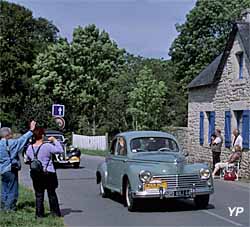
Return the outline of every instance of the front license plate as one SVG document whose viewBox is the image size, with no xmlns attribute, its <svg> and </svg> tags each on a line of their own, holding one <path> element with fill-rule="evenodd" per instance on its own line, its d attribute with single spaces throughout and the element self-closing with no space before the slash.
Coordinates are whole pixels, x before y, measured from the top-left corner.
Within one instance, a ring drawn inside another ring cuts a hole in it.
<svg viewBox="0 0 250 227">
<path fill-rule="evenodd" d="M 190 190 L 184 190 L 182 191 L 167 191 L 165 192 L 165 196 L 170 198 L 173 197 L 189 197 L 191 194 Z"/>
<path fill-rule="evenodd" d="M 167 189 L 167 182 L 164 182 L 160 183 L 148 183 L 144 185 L 144 190 L 148 190 L 157 189 L 159 190 L 160 188 Z"/>
</svg>

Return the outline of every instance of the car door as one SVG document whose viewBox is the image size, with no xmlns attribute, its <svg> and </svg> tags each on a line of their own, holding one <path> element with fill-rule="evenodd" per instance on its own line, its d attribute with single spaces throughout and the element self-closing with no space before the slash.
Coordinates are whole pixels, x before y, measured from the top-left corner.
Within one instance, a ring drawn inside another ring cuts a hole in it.
<svg viewBox="0 0 250 227">
<path fill-rule="evenodd" d="M 110 187 L 114 187 L 114 171 L 115 173 L 114 166 L 114 158 L 116 150 L 117 142 L 117 138 L 115 138 L 112 142 L 111 144 L 110 151 L 109 155 L 106 157 L 107 171 L 107 183 Z"/>
<path fill-rule="evenodd" d="M 124 173 L 125 166 L 127 161 L 127 147 L 126 143 L 125 138 L 121 137 L 118 137 L 117 140 L 115 153 L 113 157 L 112 158 L 112 166 L 113 180 L 113 186 L 120 191 L 122 182 L 122 177 Z"/>
</svg>

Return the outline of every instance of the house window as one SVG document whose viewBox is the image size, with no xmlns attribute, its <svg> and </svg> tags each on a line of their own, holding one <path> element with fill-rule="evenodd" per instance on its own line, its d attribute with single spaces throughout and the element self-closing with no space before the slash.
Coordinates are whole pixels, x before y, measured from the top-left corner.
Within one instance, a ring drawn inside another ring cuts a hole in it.
<svg viewBox="0 0 250 227">
<path fill-rule="evenodd" d="M 239 129 L 241 135 L 243 139 L 243 148 L 249 149 L 250 133 L 250 110 L 237 110 L 235 111 L 234 112 L 234 119 L 236 128 Z"/>
<path fill-rule="evenodd" d="M 239 79 L 243 79 L 243 59 L 244 55 L 243 57 L 243 52 L 240 52 L 236 54 L 237 60 L 238 60 L 239 72 Z"/>
<path fill-rule="evenodd" d="M 241 133 L 242 127 L 242 119 L 243 111 L 241 110 L 237 111 L 234 111 L 235 118 L 236 122 L 237 129 L 240 130 Z"/>
</svg>

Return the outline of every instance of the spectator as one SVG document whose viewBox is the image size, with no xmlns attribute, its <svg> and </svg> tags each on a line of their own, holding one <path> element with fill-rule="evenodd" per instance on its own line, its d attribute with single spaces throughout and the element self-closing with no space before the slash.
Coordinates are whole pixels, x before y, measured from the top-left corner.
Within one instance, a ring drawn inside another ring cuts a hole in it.
<svg viewBox="0 0 250 227">
<path fill-rule="evenodd" d="M 216 129 L 215 134 L 212 136 L 213 138 L 211 142 L 211 146 L 213 162 L 213 169 L 215 168 L 215 164 L 220 162 L 221 148 L 222 148 L 223 140 L 221 133 L 221 130 L 220 129 Z"/>
<path fill-rule="evenodd" d="M 34 131 L 34 135 L 35 143 L 29 146 L 26 153 L 27 157 L 27 161 L 30 162 L 34 159 L 36 153 L 37 158 L 41 163 L 43 168 L 43 172 L 38 174 L 31 171 L 30 174 L 33 182 L 33 186 L 35 191 L 36 203 L 36 217 L 39 218 L 44 217 L 44 194 L 46 189 L 48 195 L 51 214 L 55 216 L 61 216 L 58 200 L 56 192 L 56 188 L 58 187 L 58 181 L 55 169 L 53 163 L 51 159 L 52 154 L 63 153 L 63 149 L 60 143 L 53 137 L 49 137 L 48 140 L 52 143 L 44 143 L 45 130 L 41 128 L 36 128 Z"/>
<path fill-rule="evenodd" d="M 18 198 L 18 172 L 21 168 L 21 165 L 18 154 L 22 149 L 26 143 L 29 138 L 34 134 L 32 132 L 35 128 L 36 122 L 32 121 L 30 124 L 30 131 L 25 134 L 17 139 L 13 139 L 13 134 L 10 128 L 4 127 L 0 129 L 0 162 L 1 184 L 1 209 L 9 211 L 16 210 L 16 205 Z"/>
<path fill-rule="evenodd" d="M 240 146 L 238 145 L 236 145 L 234 149 L 235 151 L 229 156 L 228 160 L 224 162 L 220 162 L 215 165 L 215 168 L 212 175 L 214 176 L 212 177 L 214 177 L 218 170 L 225 168 L 227 168 L 230 163 L 234 163 L 235 161 L 239 160 L 241 156 L 241 152 L 242 150 Z"/>
<path fill-rule="evenodd" d="M 243 139 L 241 135 L 240 136 L 240 131 L 238 129 L 234 129 L 233 132 L 233 137 L 232 144 L 233 150 L 234 152 L 234 147 L 235 149 L 236 145 L 240 146 L 240 147 L 242 151 L 243 145 L 242 147 Z"/>
</svg>

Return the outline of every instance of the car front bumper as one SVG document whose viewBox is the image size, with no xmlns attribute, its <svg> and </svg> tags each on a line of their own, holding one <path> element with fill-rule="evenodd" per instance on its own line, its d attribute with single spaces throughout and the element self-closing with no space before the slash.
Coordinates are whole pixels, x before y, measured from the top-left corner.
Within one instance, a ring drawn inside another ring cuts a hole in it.
<svg viewBox="0 0 250 227">
<path fill-rule="evenodd" d="M 172 190 L 166 189 L 167 190 L 161 189 L 150 190 L 144 191 L 140 191 L 132 192 L 132 197 L 135 198 L 193 198 L 197 195 L 199 195 L 212 194 L 214 191 L 213 187 L 204 187 L 202 188 L 192 188 L 170 189 Z"/>
</svg>

